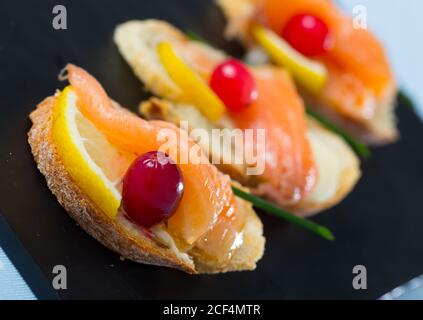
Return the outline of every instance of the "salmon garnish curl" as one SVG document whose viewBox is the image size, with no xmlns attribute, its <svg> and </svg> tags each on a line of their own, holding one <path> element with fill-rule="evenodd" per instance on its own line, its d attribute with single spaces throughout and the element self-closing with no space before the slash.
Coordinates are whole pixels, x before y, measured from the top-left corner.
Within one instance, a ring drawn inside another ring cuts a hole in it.
<svg viewBox="0 0 423 320">
<path fill-rule="evenodd" d="M 182 172 L 184 181 L 184 194 L 176 212 L 167 222 L 168 231 L 178 239 L 191 246 L 200 240 L 201 248 L 207 252 L 208 248 L 204 243 L 204 238 L 215 239 L 222 239 L 228 231 L 233 234 L 238 233 L 243 226 L 238 219 L 230 218 L 238 213 L 229 177 L 219 172 L 216 167 L 210 164 L 206 156 L 189 137 L 187 133 L 172 124 L 160 121 L 147 121 L 121 108 L 114 105 L 103 88 L 97 80 L 80 67 L 70 64 L 66 67 L 69 82 L 77 94 L 79 101 L 79 108 L 83 115 L 88 119 L 115 145 L 125 151 L 138 155 L 151 151 L 159 150 L 164 142 L 160 137 L 164 130 L 173 133 L 177 139 L 176 148 L 178 159 L 173 159 L 179 166 Z M 183 154 L 195 149 L 198 162 L 194 163 L 190 160 L 186 163 L 181 161 Z M 213 231 L 219 233 L 212 236 Z M 227 245 L 229 251 L 232 244 Z M 225 224 L 225 228 L 220 227 Z M 226 249 L 222 247 L 222 252 Z"/>
</svg>

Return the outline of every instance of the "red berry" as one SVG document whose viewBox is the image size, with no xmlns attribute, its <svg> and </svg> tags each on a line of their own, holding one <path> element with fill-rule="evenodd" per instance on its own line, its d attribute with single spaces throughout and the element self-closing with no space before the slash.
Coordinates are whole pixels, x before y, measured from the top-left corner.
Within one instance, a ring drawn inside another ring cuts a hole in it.
<svg viewBox="0 0 423 320">
<path fill-rule="evenodd" d="M 309 14 L 300 14 L 291 18 L 287 23 L 282 33 L 282 37 L 294 48 L 298 51 L 307 56 L 315 56 L 327 52 L 331 46 L 331 40 L 329 28 L 325 22 L 316 16 Z"/>
<path fill-rule="evenodd" d="M 178 166 L 162 152 L 154 151 L 145 154 L 137 158 L 132 164 L 126 173 L 123 182 L 122 201 L 124 209 L 127 215 L 131 220 L 145 228 L 149 228 L 171 217 L 177 209 L 183 194 L 184 187 L 182 174 Z"/>
<path fill-rule="evenodd" d="M 240 62 L 234 59 L 230 59 L 217 66 L 212 75 L 210 81 L 210 85 L 213 90 L 219 97 L 228 109 L 233 112 L 238 112 L 242 110 L 247 106 L 256 100 L 258 95 L 255 80 L 249 70 Z"/>
</svg>

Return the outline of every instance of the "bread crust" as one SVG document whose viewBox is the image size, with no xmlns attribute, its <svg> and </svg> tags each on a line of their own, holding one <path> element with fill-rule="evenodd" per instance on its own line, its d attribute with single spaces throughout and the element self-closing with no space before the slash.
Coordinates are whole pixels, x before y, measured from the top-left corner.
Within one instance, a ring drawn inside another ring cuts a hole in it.
<svg viewBox="0 0 423 320">
<path fill-rule="evenodd" d="M 168 23 L 163 21 L 152 19 L 147 20 L 135 20 L 129 21 L 117 26 L 114 33 L 114 40 L 120 52 L 132 69 L 138 78 L 144 83 L 148 90 L 161 97 L 173 101 L 177 101 L 181 94 L 181 90 L 176 85 L 170 77 L 160 61 L 156 51 L 156 47 L 160 42 L 165 41 L 172 43 L 177 50 L 186 43 L 190 41 L 183 33 Z M 191 43 L 191 44 L 206 52 L 210 58 L 215 58 L 217 62 L 221 61 L 225 58 L 225 54 L 200 42 Z"/>
<path fill-rule="evenodd" d="M 53 108 L 55 104 L 56 97 L 52 96 L 47 98 L 37 106 L 36 110 L 29 115 L 33 125 L 28 134 L 28 141 L 38 168 L 45 177 L 49 188 L 62 206 L 75 221 L 88 233 L 105 246 L 119 254 L 123 257 L 139 263 L 175 268 L 191 274 L 202 273 L 214 273 L 232 271 L 251 270 L 256 267 L 256 262 L 262 257 L 264 250 L 264 239 L 262 235 L 262 225 L 250 205 L 238 199 L 240 210 L 245 210 L 247 219 L 246 226 L 252 230 L 245 229 L 245 244 L 235 251 L 233 259 L 225 264 L 220 264 L 214 261 L 203 261 L 204 257 L 200 253 L 192 256 L 192 261 L 178 257 L 173 251 L 153 239 L 146 233 L 139 230 L 125 218 L 120 211 L 116 219 L 112 219 L 102 212 L 81 190 L 72 179 L 65 168 L 52 138 L 52 128 Z"/>
<path fill-rule="evenodd" d="M 322 202 L 318 201 L 314 201 L 308 198 L 298 204 L 295 209 L 302 217 L 308 217 L 337 205 L 351 192 L 361 177 L 360 162 L 355 154 L 340 137 L 334 134 L 330 131 L 321 126 L 318 122 L 311 118 L 307 118 L 307 127 L 311 130 L 316 130 L 320 135 L 324 135 L 327 141 L 326 146 L 334 150 L 339 158 L 343 166 L 338 188 L 335 194 L 330 198 Z"/>
</svg>

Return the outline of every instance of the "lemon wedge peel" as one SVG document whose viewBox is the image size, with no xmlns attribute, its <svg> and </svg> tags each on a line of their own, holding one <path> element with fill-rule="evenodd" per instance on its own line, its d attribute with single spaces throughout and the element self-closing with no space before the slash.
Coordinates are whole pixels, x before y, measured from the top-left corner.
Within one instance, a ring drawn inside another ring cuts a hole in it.
<svg viewBox="0 0 423 320">
<path fill-rule="evenodd" d="M 181 90 L 183 93 L 180 98 L 181 102 L 191 104 L 195 106 L 211 121 L 217 121 L 224 113 L 226 109 L 225 105 L 220 99 L 210 88 L 207 83 L 188 66 L 177 54 L 169 42 L 160 42 L 157 47 L 157 53 L 162 64 L 170 77 Z"/>
<path fill-rule="evenodd" d="M 77 95 L 69 85 L 59 94 L 55 107 L 53 117 L 53 137 L 58 152 L 68 173 L 82 191 L 108 216 L 113 219 L 116 217 L 121 201 L 121 194 L 113 183 L 109 181 L 102 169 L 96 164 L 90 156 L 84 145 L 84 138 L 80 135 L 76 121 L 77 116 L 80 115 L 80 119 L 87 121 L 81 114 L 77 106 Z"/>
<path fill-rule="evenodd" d="M 272 31 L 260 25 L 253 25 L 251 30 L 254 38 L 263 48 L 269 55 L 274 62 L 286 68 L 292 75 L 297 82 L 313 93 L 317 93 L 322 90 L 326 83 L 328 78 L 328 72 L 326 68 L 323 64 L 308 58 L 297 51 L 282 38 Z"/>
</svg>

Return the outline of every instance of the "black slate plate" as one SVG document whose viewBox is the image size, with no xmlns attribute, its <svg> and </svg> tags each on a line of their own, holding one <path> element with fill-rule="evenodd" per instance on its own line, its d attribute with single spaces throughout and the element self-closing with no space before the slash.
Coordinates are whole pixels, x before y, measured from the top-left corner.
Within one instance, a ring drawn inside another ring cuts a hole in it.
<svg viewBox="0 0 423 320">
<path fill-rule="evenodd" d="M 26 134 L 30 127 L 28 114 L 39 101 L 64 85 L 57 81 L 56 75 L 66 62 L 70 61 L 80 65 L 97 77 L 112 97 L 134 110 L 139 102 L 147 96 L 139 82 L 119 55 L 112 41 L 112 36 L 115 25 L 128 19 L 158 18 L 167 20 L 184 29 L 190 29 L 207 39 L 214 45 L 237 55 L 241 53 L 238 45 L 225 43 L 221 36 L 224 24 L 223 17 L 210 1 L 189 0 L 109 1 L 61 1 L 68 9 L 68 30 L 56 31 L 51 26 L 53 1 L 0 1 L 0 200 L 0 211 L 35 263 L 31 264 L 30 259 L 19 259 L 24 253 L 11 237 L 0 234 L 3 245 L 36 292 L 42 297 L 50 297 L 49 289 L 54 265 L 66 265 L 68 272 L 68 290 L 57 292 L 61 298 L 288 298 L 375 298 L 423 272 L 423 217 L 420 203 L 423 196 L 423 150 L 421 146 L 423 127 L 413 112 L 405 108 L 399 108 L 400 126 L 403 137 L 401 142 L 388 147 L 377 149 L 371 159 L 363 163 L 364 176 L 354 192 L 339 206 L 317 217 L 317 221 L 331 228 L 337 236 L 336 243 L 329 243 L 275 218 L 262 215 L 267 239 L 266 253 L 256 271 L 212 276 L 191 276 L 172 270 L 120 261 L 118 256 L 104 248 L 74 224 L 49 191 L 41 174 L 37 171 L 26 140 Z M 352 270 L 355 265 L 365 265 L 368 270 L 368 290 L 357 291 L 352 288 Z M 38 268 L 43 274 L 43 278 L 36 272 Z"/>
</svg>

